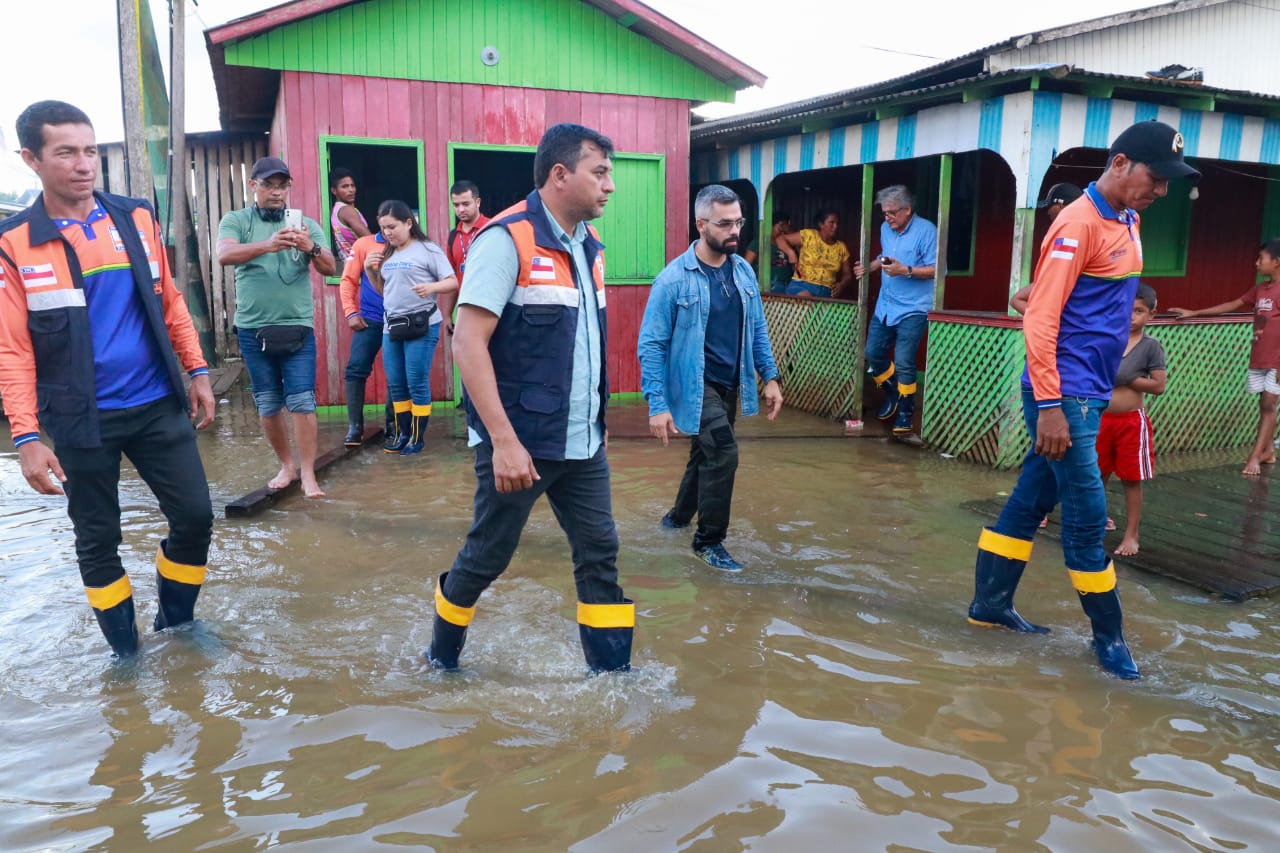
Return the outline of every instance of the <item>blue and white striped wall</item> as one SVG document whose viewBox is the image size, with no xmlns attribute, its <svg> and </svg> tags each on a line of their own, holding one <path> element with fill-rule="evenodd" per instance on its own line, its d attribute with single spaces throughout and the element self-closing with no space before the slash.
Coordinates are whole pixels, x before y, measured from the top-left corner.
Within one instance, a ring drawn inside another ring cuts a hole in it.
<svg viewBox="0 0 1280 853">
<path fill-rule="evenodd" d="M 751 180 L 761 200 L 776 175 L 868 163 L 900 160 L 987 148 L 999 154 L 1011 167 L 1024 208 L 1033 206 L 1045 173 L 1058 153 L 1077 147 L 1105 149 L 1119 132 L 1136 121 L 1154 118 L 1179 128 L 1185 139 L 1187 156 L 1247 163 L 1280 164 L 1280 120 L 1173 108 L 1148 103 L 1041 92 L 1023 92 L 986 100 L 928 108 L 913 115 L 760 141 L 735 148 L 696 155 L 692 167 L 694 183 L 739 179 Z"/>
</svg>

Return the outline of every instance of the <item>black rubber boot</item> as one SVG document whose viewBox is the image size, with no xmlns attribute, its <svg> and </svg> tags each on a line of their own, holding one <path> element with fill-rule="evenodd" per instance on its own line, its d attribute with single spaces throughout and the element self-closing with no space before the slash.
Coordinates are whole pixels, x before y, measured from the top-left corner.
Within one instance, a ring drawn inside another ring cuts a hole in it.
<svg viewBox="0 0 1280 853">
<path fill-rule="evenodd" d="M 194 608 L 206 576 L 206 567 L 180 564 L 169 559 L 165 552 L 166 541 L 162 541 L 157 556 L 157 584 L 159 608 L 153 626 L 156 631 L 190 622 L 194 620 Z"/>
<path fill-rule="evenodd" d="M 414 406 L 412 412 L 410 438 L 408 442 L 400 451 L 400 455 L 410 455 L 420 453 L 425 445 L 425 434 L 428 426 L 430 407 Z M 427 414 L 420 414 L 424 409 Z"/>
<path fill-rule="evenodd" d="M 1142 677 L 1133 659 L 1122 632 L 1123 615 L 1118 592 L 1113 588 L 1104 592 L 1079 592 L 1081 606 L 1091 621 L 1094 637 L 1093 646 L 1100 665 L 1111 674 L 1126 680 L 1136 680 Z"/>
<path fill-rule="evenodd" d="M 432 667 L 449 671 L 457 670 L 460 653 L 464 645 L 468 626 L 474 617 L 475 607 L 462 608 L 445 599 L 443 589 L 448 572 L 439 576 L 435 594 L 436 610 L 433 626 L 433 635 L 431 645 L 423 656 Z"/>
<path fill-rule="evenodd" d="M 125 658 L 137 653 L 139 646 L 139 637 L 136 625 L 134 603 L 131 595 L 114 605 L 103 610 L 94 608 L 94 614 L 101 630 L 116 657 Z"/>
<path fill-rule="evenodd" d="M 892 429 L 894 435 L 900 437 L 913 432 L 914 405 L 914 388 L 910 394 L 904 392 L 901 386 L 896 386 L 894 392 L 897 397 L 897 413 Z"/>
<path fill-rule="evenodd" d="M 578 616 L 580 637 L 587 665 L 595 673 L 629 671 L 634 628 L 634 603 L 629 599 L 620 604 L 594 604 L 578 603 Z"/>
<path fill-rule="evenodd" d="M 1050 633 L 1048 628 L 1030 623 L 1013 608 L 1013 597 L 1031 552 L 1032 542 L 998 534 L 985 527 L 980 538 L 975 570 L 975 594 L 968 613 L 969 623 L 986 627 L 1002 627 L 1025 633 Z"/>
<path fill-rule="evenodd" d="M 395 412 L 395 430 L 394 435 L 388 433 L 388 438 L 384 445 L 384 452 L 399 454 L 410 441 L 412 428 L 412 414 L 410 409 Z"/>
<path fill-rule="evenodd" d="M 893 365 L 890 365 L 884 373 L 877 375 L 875 371 L 867 367 L 867 372 L 876 386 L 884 393 L 884 397 L 876 412 L 877 419 L 887 420 L 897 413 L 897 383 L 893 381 Z"/>
<path fill-rule="evenodd" d="M 346 380 L 345 385 L 348 420 L 348 431 L 344 439 L 344 445 L 350 447 L 361 446 L 364 428 L 364 415 L 363 410 L 366 384 L 365 380 L 359 380 Z"/>
</svg>

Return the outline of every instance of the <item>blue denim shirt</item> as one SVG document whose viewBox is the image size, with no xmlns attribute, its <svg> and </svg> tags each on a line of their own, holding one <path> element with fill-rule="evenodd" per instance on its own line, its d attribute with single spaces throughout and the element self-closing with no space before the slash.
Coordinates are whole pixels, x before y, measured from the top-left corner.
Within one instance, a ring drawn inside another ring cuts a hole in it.
<svg viewBox="0 0 1280 853">
<path fill-rule="evenodd" d="M 710 280 L 701 269 L 694 249 L 696 242 L 658 275 L 652 286 L 639 333 L 638 354 L 641 367 L 641 386 L 652 416 L 670 411 L 677 429 L 692 436 L 699 432 L 704 385 L 705 335 L 710 303 Z M 734 283 L 742 302 L 743 331 L 741 338 L 739 389 L 743 416 L 756 415 L 759 409 L 755 374 L 766 382 L 779 376 L 770 344 L 758 285 L 752 267 L 736 253 L 727 259 L 733 263 Z"/>
</svg>

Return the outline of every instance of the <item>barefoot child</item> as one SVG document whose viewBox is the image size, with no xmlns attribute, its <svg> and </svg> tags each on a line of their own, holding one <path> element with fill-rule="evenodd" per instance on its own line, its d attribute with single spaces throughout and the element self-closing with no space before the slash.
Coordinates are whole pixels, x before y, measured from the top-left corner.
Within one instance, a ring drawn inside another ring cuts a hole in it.
<svg viewBox="0 0 1280 853">
<path fill-rule="evenodd" d="M 1201 310 L 1171 309 L 1179 318 L 1210 316 L 1247 310 L 1254 313 L 1254 329 L 1248 376 L 1248 393 L 1260 394 L 1260 416 L 1257 440 L 1242 472 L 1243 476 L 1256 478 L 1260 473 L 1260 465 L 1275 463 L 1274 439 L 1277 419 L 1277 402 L 1280 398 L 1280 383 L 1277 379 L 1277 369 L 1280 365 L 1280 258 L 1280 239 L 1271 239 L 1260 248 L 1255 267 L 1267 280 L 1253 287 L 1237 299 Z"/>
<path fill-rule="evenodd" d="M 1113 552 L 1118 555 L 1133 555 L 1139 551 L 1138 531 L 1143 497 L 1142 482 L 1153 478 L 1152 430 L 1144 408 L 1145 394 L 1161 394 L 1165 390 L 1167 378 L 1165 354 L 1160 343 L 1143 331 L 1156 309 L 1156 293 L 1150 286 L 1140 285 L 1135 299 L 1126 349 L 1117 374 L 1109 405 L 1102 415 L 1097 441 L 1099 467 L 1104 485 L 1113 472 L 1122 481 L 1124 493 L 1126 528 L 1122 542 Z"/>
</svg>

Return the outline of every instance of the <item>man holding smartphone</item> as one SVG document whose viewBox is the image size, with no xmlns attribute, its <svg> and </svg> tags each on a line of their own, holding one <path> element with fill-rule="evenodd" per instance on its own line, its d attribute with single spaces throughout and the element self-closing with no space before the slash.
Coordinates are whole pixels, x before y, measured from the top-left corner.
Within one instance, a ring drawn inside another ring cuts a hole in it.
<svg viewBox="0 0 1280 853">
<path fill-rule="evenodd" d="M 937 229 L 932 223 L 914 215 L 914 196 L 906 186 L 896 185 L 879 190 L 875 199 L 884 216 L 880 236 L 882 254 L 865 267 L 860 263 L 855 264 L 854 273 L 859 278 L 878 269 L 882 274 L 881 289 L 868 328 L 865 354 L 868 370 L 885 395 L 876 415 L 881 421 L 895 418 L 892 430 L 894 438 L 916 446 L 921 442 L 913 432 L 914 398 L 916 391 L 916 353 L 927 329 L 927 312 L 933 307 L 936 265 Z"/>
<path fill-rule="evenodd" d="M 254 205 L 227 213 L 220 222 L 217 246 L 218 263 L 234 267 L 236 288 L 235 324 L 239 346 L 252 381 L 255 404 L 268 440 L 282 466 L 267 488 L 279 489 L 300 478 L 304 494 L 312 499 L 324 495 L 315 478 L 317 432 L 315 392 L 316 354 L 311 266 L 322 275 L 335 275 L 336 265 L 319 223 L 286 205 L 292 180 L 288 166 L 279 158 L 265 157 L 255 162 L 250 174 Z M 284 411 L 289 411 L 297 447 L 297 459 L 292 453 Z"/>
</svg>

